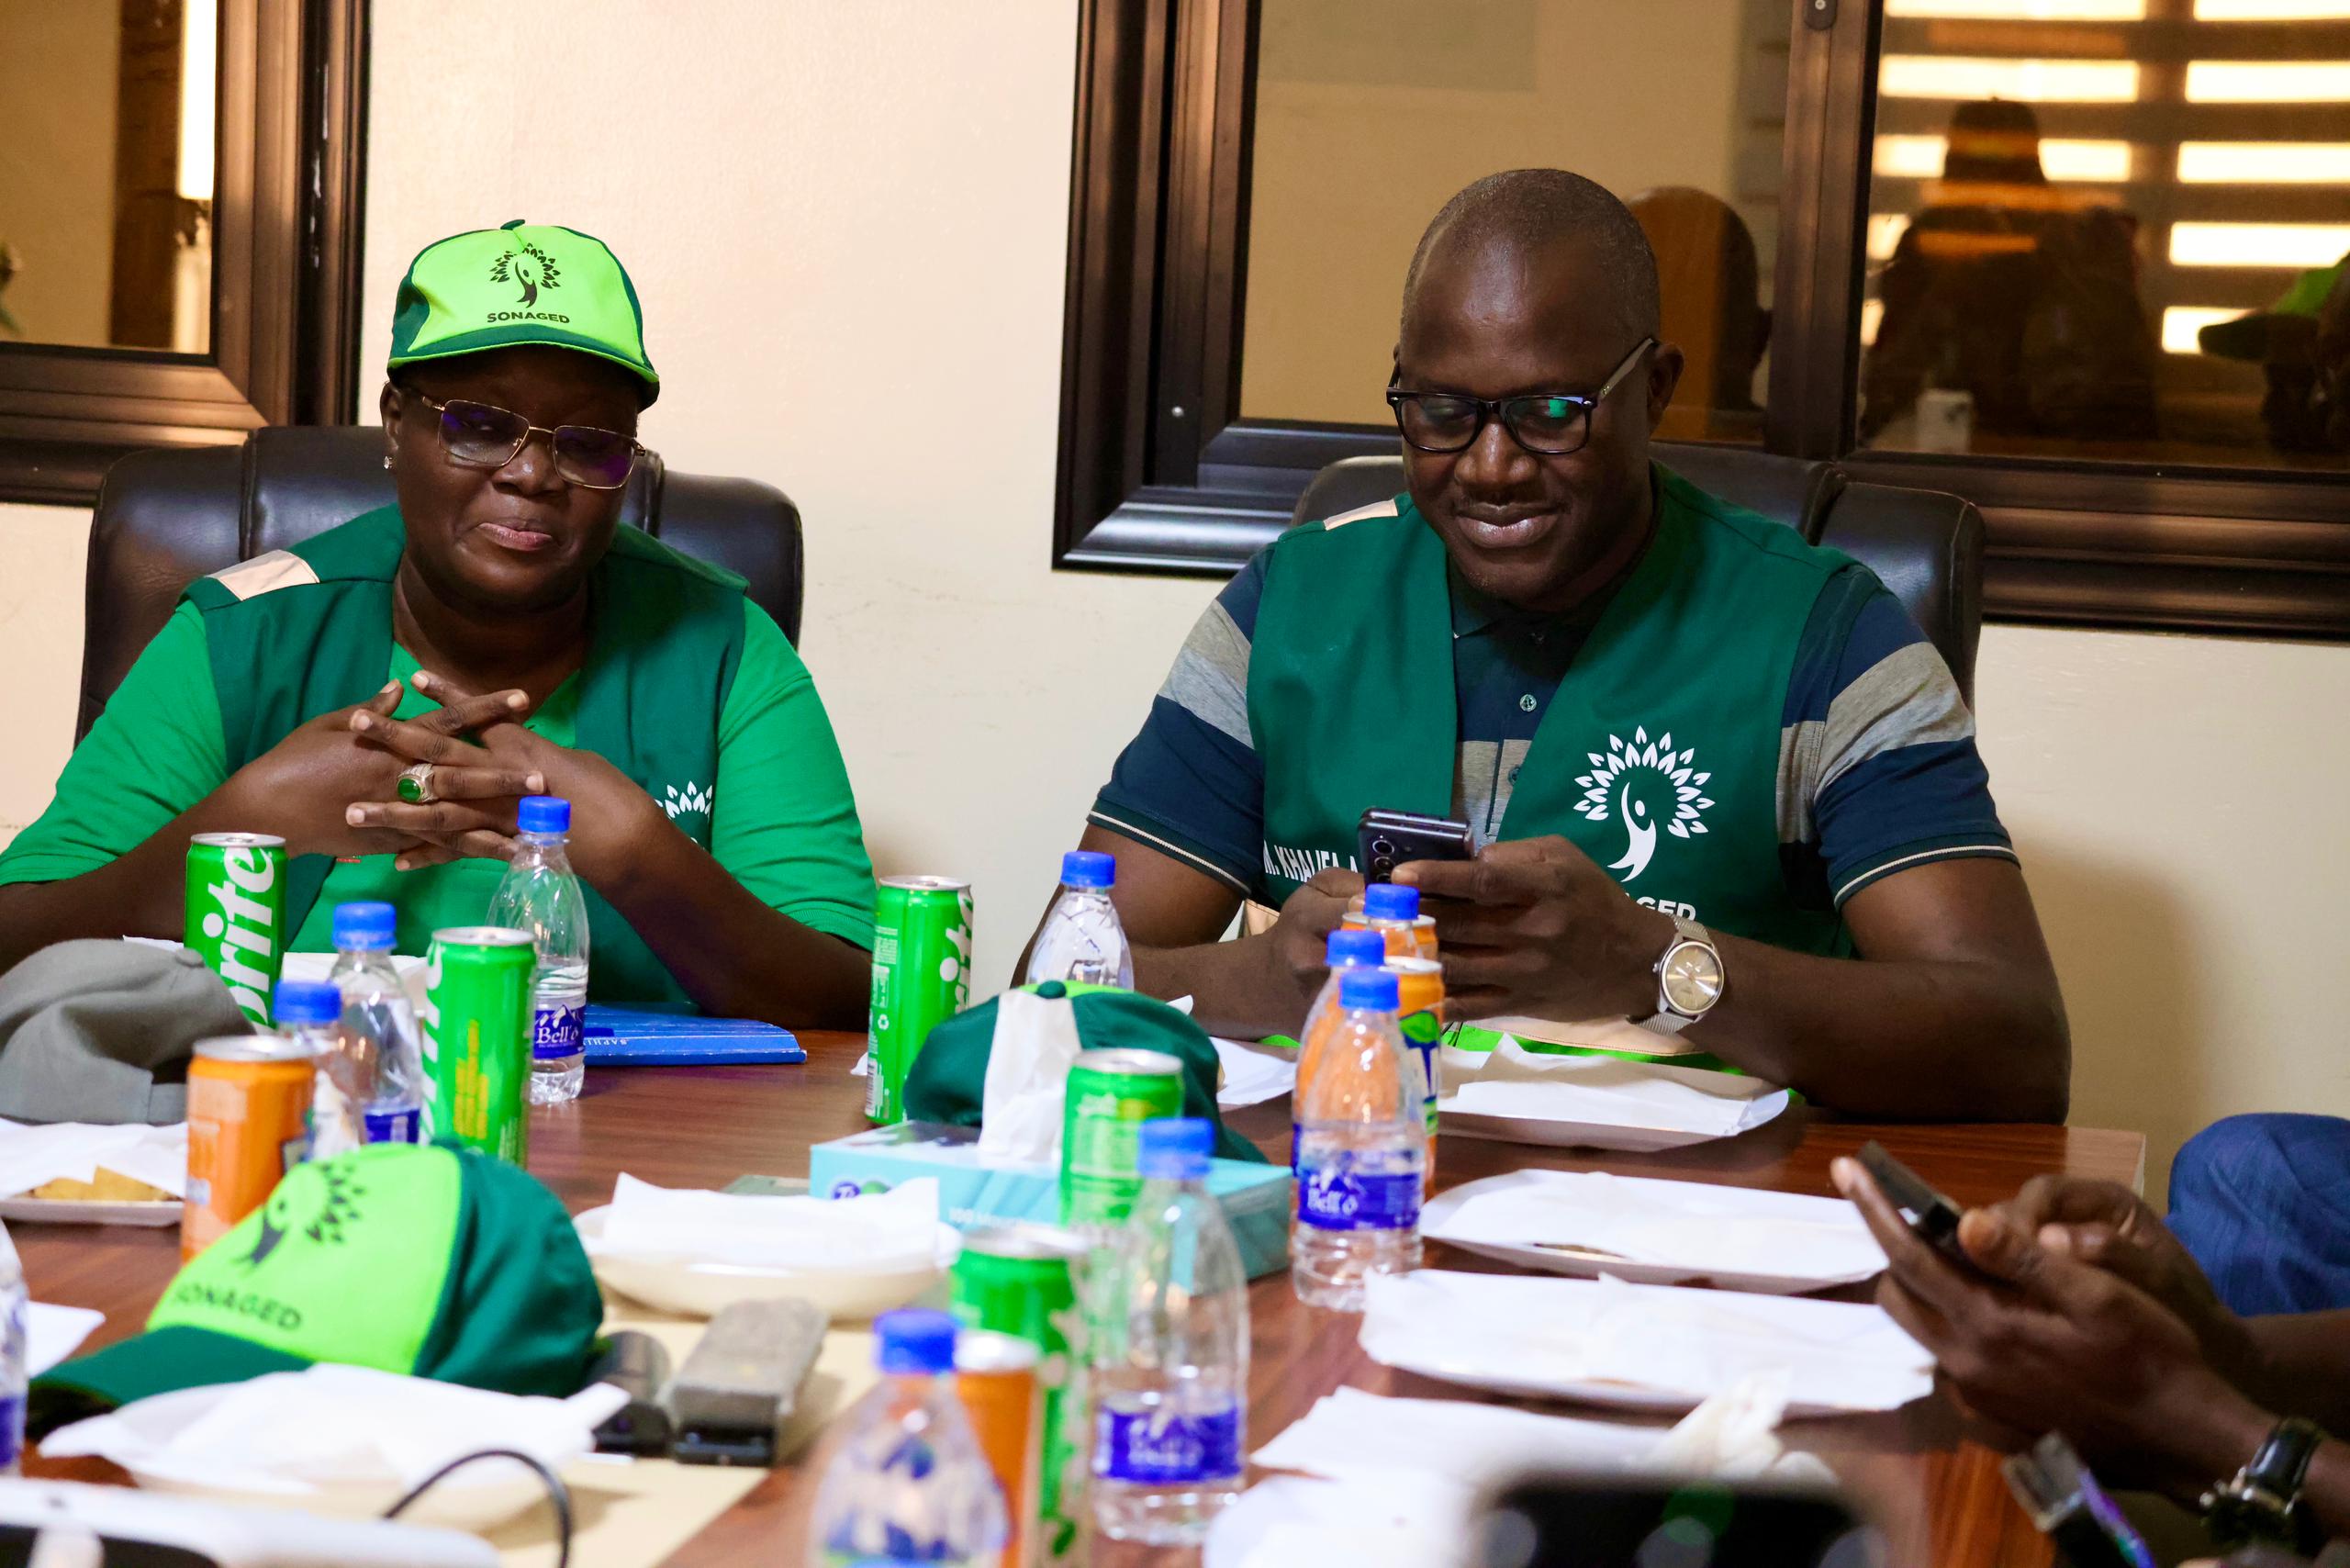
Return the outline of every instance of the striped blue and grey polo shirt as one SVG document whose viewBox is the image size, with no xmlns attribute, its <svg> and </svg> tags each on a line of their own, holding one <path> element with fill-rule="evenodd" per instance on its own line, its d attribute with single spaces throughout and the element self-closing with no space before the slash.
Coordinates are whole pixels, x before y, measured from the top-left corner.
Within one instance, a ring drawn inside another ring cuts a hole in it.
<svg viewBox="0 0 2350 1568">
<path fill-rule="evenodd" d="M 1913 866 L 1958 857 L 2014 857 L 1975 745 L 1974 721 L 1943 659 L 1895 597 L 1867 567 L 1854 564 L 1830 577 L 1814 605 L 1800 640 L 1782 711 L 1776 811 L 1780 858 L 1791 897 L 1801 908 L 1835 909 L 1870 882 Z M 1124 751 L 1089 820 L 1194 866 L 1247 897 L 1262 898 L 1264 767 L 1249 727 L 1248 666 L 1265 574 L 1262 551 L 1219 594 L 1188 636 L 1139 733 Z M 1561 616 L 1526 612 L 1483 598 L 1455 575 L 1450 587 L 1459 736 L 1452 806 L 1483 846 L 1494 839 L 1534 735 L 1604 603 Z"/>
</svg>

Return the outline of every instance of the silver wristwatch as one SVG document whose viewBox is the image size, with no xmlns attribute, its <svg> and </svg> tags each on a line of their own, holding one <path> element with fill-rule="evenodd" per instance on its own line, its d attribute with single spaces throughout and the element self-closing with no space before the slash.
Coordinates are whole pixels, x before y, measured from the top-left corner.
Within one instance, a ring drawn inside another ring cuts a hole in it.
<svg viewBox="0 0 2350 1568">
<path fill-rule="evenodd" d="M 1639 1026 L 1657 1034 L 1674 1036 L 1690 1025 L 1703 1019 L 1722 997 L 1726 983 L 1723 960 L 1706 928 L 1690 918 L 1675 916 L 1676 935 L 1654 967 L 1658 983 L 1656 1014 L 1637 1021 Z"/>
</svg>

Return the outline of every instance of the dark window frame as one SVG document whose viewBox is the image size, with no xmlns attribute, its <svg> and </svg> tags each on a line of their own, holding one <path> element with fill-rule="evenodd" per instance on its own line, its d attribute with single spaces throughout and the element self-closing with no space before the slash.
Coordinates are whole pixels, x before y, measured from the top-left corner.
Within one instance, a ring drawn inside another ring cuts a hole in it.
<svg viewBox="0 0 2350 1568">
<path fill-rule="evenodd" d="M 219 9 L 218 147 L 213 218 L 213 330 L 210 352 L 198 356 L 158 351 L 0 342 L 0 500 L 93 505 L 105 470 L 116 458 L 140 448 L 233 443 L 262 424 L 346 422 L 357 390 L 368 0 L 222 0 Z"/>
<path fill-rule="evenodd" d="M 1257 0 L 1083 0 L 1080 21 L 1053 566 L 1061 568 L 1210 577 L 1228 575 L 1283 527 L 1312 474 L 1340 456 L 1396 451 L 1394 435 L 1364 427 L 1241 420 L 1238 406 Z M 1882 0 L 1790 0 L 1797 17 L 1792 36 L 1765 451 L 1837 461 L 1857 478 L 1952 491 L 1976 502 L 1987 521 L 1986 613 L 2011 622 L 2350 639 L 2350 486 L 2341 475 L 2135 463 L 1935 456 L 1855 450 L 1858 331 Z"/>
</svg>

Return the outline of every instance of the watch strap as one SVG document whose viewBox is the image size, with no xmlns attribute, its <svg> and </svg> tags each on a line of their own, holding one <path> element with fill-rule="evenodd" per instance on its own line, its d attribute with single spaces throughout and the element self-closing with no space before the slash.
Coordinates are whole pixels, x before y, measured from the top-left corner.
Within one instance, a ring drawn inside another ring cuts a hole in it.
<svg viewBox="0 0 2350 1568">
<path fill-rule="evenodd" d="M 1675 914 L 1673 918 L 1676 935 L 1658 958 L 1655 968 L 1658 982 L 1658 1010 L 1648 1017 L 1628 1020 L 1647 1032 L 1667 1037 L 1676 1036 L 1701 1016 L 1684 1014 L 1674 1009 L 1665 992 L 1663 979 L 1664 965 L 1675 949 L 1684 943 L 1697 943 L 1714 950 L 1718 961 L 1719 951 L 1706 927 L 1690 917 Z"/>
<path fill-rule="evenodd" d="M 2313 1522 L 2300 1499 L 2308 1470 L 2327 1434 L 2314 1423 L 2300 1417 L 2284 1417 L 2266 1437 L 2251 1461 L 2233 1476 L 2206 1493 L 2200 1503 L 2213 1531 L 2230 1544 L 2262 1538 L 2299 1548 L 2312 1546 Z"/>
</svg>

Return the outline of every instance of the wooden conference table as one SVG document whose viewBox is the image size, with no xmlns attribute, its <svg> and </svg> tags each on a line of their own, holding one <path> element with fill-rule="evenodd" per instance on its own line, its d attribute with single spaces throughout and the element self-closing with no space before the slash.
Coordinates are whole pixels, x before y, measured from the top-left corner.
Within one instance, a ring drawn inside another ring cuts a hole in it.
<svg viewBox="0 0 2350 1568">
<path fill-rule="evenodd" d="M 576 1105 L 534 1111 L 529 1166 L 576 1213 L 608 1201 L 620 1170 L 668 1187 L 718 1187 L 746 1172 L 804 1178 L 810 1145 L 863 1129 L 863 1081 L 849 1076 L 862 1036 L 808 1033 L 805 1066 L 595 1069 Z M 2031 1175 L 2056 1170 L 2134 1183 L 2143 1169 L 2143 1137 L 2133 1133 L 2041 1126 L 1880 1126 L 1839 1122 L 1797 1109 L 1739 1138 L 1658 1155 L 1591 1155 L 1447 1136 L 1439 1148 L 1438 1187 L 1530 1166 L 1676 1177 L 1809 1193 L 1830 1193 L 1828 1162 L 1874 1137 L 1963 1204 L 2004 1199 Z M 1993 1451 L 1972 1440 L 1948 1399 L 1938 1394 L 1894 1414 L 1789 1424 L 1782 1437 L 1821 1454 L 1895 1530 L 1895 1562 L 1963 1568 L 2047 1563 L 2051 1554 L 2009 1497 Z M 1476 1398 L 1475 1394 L 1372 1363 L 1356 1344 L 1356 1319 L 1301 1305 L 1284 1272 L 1253 1284 L 1250 1443 L 1260 1445 L 1342 1383 L 1394 1395 Z M 177 1266 L 177 1230 L 21 1226 L 14 1231 L 34 1296 L 50 1303 L 100 1308 L 107 1316 L 89 1348 L 135 1333 Z M 803 1549 L 812 1482 L 796 1467 L 778 1470 L 670 1559 L 676 1564 L 798 1562 Z M 1288 1154 L 1287 1100 L 1233 1112 L 1230 1123 L 1278 1159 Z M 1458 1269 L 1493 1266 L 1434 1243 L 1427 1262 Z M 95 1461 L 60 1467 L 34 1460 L 29 1473 L 95 1478 Z M 1096 1568 L 1147 1560 L 1104 1543 Z"/>
</svg>

